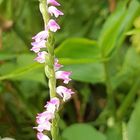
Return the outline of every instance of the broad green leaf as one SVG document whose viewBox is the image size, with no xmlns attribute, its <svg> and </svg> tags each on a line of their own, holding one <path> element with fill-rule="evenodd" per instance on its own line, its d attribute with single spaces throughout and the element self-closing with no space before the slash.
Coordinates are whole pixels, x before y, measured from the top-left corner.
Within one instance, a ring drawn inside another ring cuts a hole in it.
<svg viewBox="0 0 140 140">
<path fill-rule="evenodd" d="M 74 39 L 69 39 L 63 42 L 59 47 L 55 49 L 56 56 L 59 58 L 64 58 L 77 60 L 78 59 L 92 59 L 92 61 L 97 61 L 101 60 L 100 50 L 98 46 L 97 45 L 96 41 L 94 41 L 82 38 L 72 38 Z"/>
<path fill-rule="evenodd" d="M 61 64 L 65 64 L 64 70 L 68 70 L 73 72 L 72 77 L 75 80 L 86 82 L 95 83 L 104 81 L 104 71 L 103 66 L 101 63 L 97 63 L 101 61 L 101 56 L 99 48 L 96 43 L 97 42 L 86 39 L 80 38 L 76 38 L 72 39 L 69 39 L 65 41 L 55 50 L 56 54 L 56 56 L 61 60 L 59 61 L 63 63 Z"/>
<path fill-rule="evenodd" d="M 43 71 L 38 71 L 39 68 L 43 66 L 40 65 L 35 63 L 33 64 L 32 64 L 22 67 L 18 67 L 15 69 L 16 68 L 12 66 L 13 68 L 14 69 L 10 72 L 0 76 L 0 80 L 9 80 L 7 79 L 11 80 L 9 79 L 16 80 L 31 80 L 40 82 L 44 83 L 45 82 L 44 79 L 45 81 L 43 74 L 44 74 Z"/>
<path fill-rule="evenodd" d="M 62 136 L 63 140 L 95 140 L 93 139 L 98 140 L 106 140 L 106 137 L 101 133 L 96 130 L 96 129 L 89 125 L 85 124 L 75 124 L 73 125 L 72 125 L 63 131 Z"/>
<path fill-rule="evenodd" d="M 31 80 L 43 83 L 45 83 L 45 79 L 43 70 L 43 65 L 35 63 L 34 64 L 33 58 L 34 60 L 34 55 L 30 54 L 21 54 L 23 55 L 18 55 L 15 59 L 15 61 L 12 61 L 4 64 L 0 66 L 0 71 L 1 77 L 0 75 L 0 80 L 10 79 L 15 80 Z M 8 57 L 7 57 L 5 58 L 10 58 Z M 10 54 L 9 56 L 11 57 Z M 42 69 L 40 69 L 41 67 Z"/>
<path fill-rule="evenodd" d="M 128 124 L 128 130 L 127 134 L 128 136 L 128 140 L 140 140 L 140 132 L 139 134 L 140 126 L 140 99 L 135 105 L 135 110 L 133 112 Z"/>
<path fill-rule="evenodd" d="M 77 59 L 75 59 L 71 58 L 73 59 L 69 58 L 59 58 L 59 62 L 62 64 L 66 65 L 75 64 L 85 64 L 98 63 L 96 61 L 98 60 L 90 59 L 83 58 Z M 106 61 L 104 60 L 99 60 L 102 61 Z"/>
<path fill-rule="evenodd" d="M 121 46 L 126 36 L 125 35 L 125 34 L 129 29 L 132 25 L 133 22 L 135 18 L 139 13 L 140 11 L 140 7 L 139 3 L 135 0 L 132 0 L 130 3 L 128 9 L 127 7 L 127 3 L 124 1 L 119 4 L 118 7 L 114 13 L 109 17 L 104 26 L 99 39 L 99 46 L 101 47 L 103 56 L 108 56 L 113 54 L 117 48 Z"/>
<path fill-rule="evenodd" d="M 122 140 L 122 136 L 121 132 L 122 134 L 121 130 L 121 126 L 118 126 L 117 124 L 111 128 L 108 128 L 107 133 L 106 131 L 107 140 L 112 140 L 113 137 L 113 140 Z"/>
<path fill-rule="evenodd" d="M 84 64 L 80 65 L 80 64 L 75 65 L 77 64 L 73 65 L 66 66 L 62 69 L 69 71 L 72 71 L 72 79 L 75 80 L 84 82 L 93 83 L 97 83 L 104 82 L 105 78 L 104 69 L 103 65 L 100 63 L 95 63 L 93 64 Z"/>
</svg>

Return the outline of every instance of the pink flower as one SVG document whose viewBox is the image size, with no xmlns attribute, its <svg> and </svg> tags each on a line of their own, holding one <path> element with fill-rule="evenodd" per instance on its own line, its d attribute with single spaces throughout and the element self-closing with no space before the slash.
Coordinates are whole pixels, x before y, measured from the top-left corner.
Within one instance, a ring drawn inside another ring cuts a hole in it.
<svg viewBox="0 0 140 140">
<path fill-rule="evenodd" d="M 31 44 L 33 47 L 29 50 L 36 52 L 34 53 L 38 53 L 39 52 L 41 48 L 45 48 L 46 46 L 46 40 L 43 40 L 39 42 L 32 42 Z"/>
<path fill-rule="evenodd" d="M 47 4 L 50 4 L 54 6 L 60 6 L 60 4 L 55 0 L 47 0 Z"/>
<path fill-rule="evenodd" d="M 58 63 L 58 59 L 56 57 L 54 65 L 55 72 L 56 71 L 58 70 L 62 67 L 64 66 Z"/>
<path fill-rule="evenodd" d="M 38 34 L 31 38 L 35 40 L 35 42 L 39 42 L 48 38 L 48 32 L 49 31 L 45 30 L 38 33 Z"/>
<path fill-rule="evenodd" d="M 51 129 L 51 123 L 50 122 L 46 120 L 45 122 L 41 123 L 36 127 L 33 128 L 36 129 L 40 132 L 43 132 L 45 130 L 50 131 Z"/>
<path fill-rule="evenodd" d="M 51 15 L 55 14 L 54 15 L 56 18 L 60 15 L 64 15 L 64 13 L 59 10 L 55 7 L 54 6 L 50 6 L 48 9 L 48 11 Z"/>
<path fill-rule="evenodd" d="M 65 101 L 71 98 L 71 95 L 75 93 L 70 89 L 67 88 L 63 86 L 58 86 L 56 90 L 57 93 L 62 97 L 63 97 L 63 101 Z"/>
<path fill-rule="evenodd" d="M 56 32 L 59 28 L 60 30 L 60 26 L 56 23 L 56 21 L 52 19 L 50 19 L 48 23 L 47 28 L 51 30 L 49 31 Z"/>
<path fill-rule="evenodd" d="M 46 135 L 42 134 L 44 133 L 38 132 L 37 135 L 38 140 L 50 140 L 50 138 Z"/>
<path fill-rule="evenodd" d="M 40 124 L 44 123 L 45 121 L 49 121 L 53 119 L 54 118 L 54 114 L 47 111 L 44 111 L 44 112 L 37 115 L 36 120 L 37 123 Z"/>
<path fill-rule="evenodd" d="M 71 74 L 71 72 L 63 71 L 58 71 L 55 73 L 56 79 L 61 79 L 65 81 L 62 81 L 66 84 L 68 84 L 68 83 L 71 79 L 69 77 Z"/>
<path fill-rule="evenodd" d="M 47 111 L 54 114 L 56 110 L 58 110 L 60 103 L 59 99 L 56 97 L 52 98 L 51 99 L 48 103 L 47 101 L 47 103 L 44 107 L 48 110 Z"/>
<path fill-rule="evenodd" d="M 47 52 L 43 51 L 42 52 L 38 52 L 37 57 L 33 60 L 35 60 L 40 63 L 45 63 L 46 59 Z"/>
</svg>

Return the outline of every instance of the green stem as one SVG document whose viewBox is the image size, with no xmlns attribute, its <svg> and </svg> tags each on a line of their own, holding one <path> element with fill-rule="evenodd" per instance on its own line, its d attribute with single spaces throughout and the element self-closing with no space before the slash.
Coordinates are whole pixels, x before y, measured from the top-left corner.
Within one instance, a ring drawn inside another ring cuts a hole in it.
<svg viewBox="0 0 140 140">
<path fill-rule="evenodd" d="M 40 2 L 40 3 L 39 7 L 43 17 L 44 24 L 45 28 L 49 20 L 49 16 L 47 10 L 48 12 L 47 7 L 47 1 L 45 0 L 39 0 Z"/>
<path fill-rule="evenodd" d="M 126 113 L 128 109 L 132 103 L 136 94 L 138 89 L 140 86 L 140 78 L 138 78 L 132 87 L 128 94 L 124 100 L 122 104 L 119 108 L 117 112 L 117 115 L 118 119 L 122 119 L 123 117 Z"/>
<path fill-rule="evenodd" d="M 49 33 L 49 36 L 47 44 L 48 54 L 47 59 L 47 63 L 49 75 L 49 81 L 50 95 L 51 98 L 56 97 L 56 80 L 55 76 L 54 63 L 55 59 L 54 48 L 54 41 L 53 34 Z"/>
<path fill-rule="evenodd" d="M 56 81 L 54 67 L 54 61 L 55 57 L 54 52 L 54 42 L 53 35 L 50 31 L 49 34 L 48 40 L 46 45 L 47 45 L 48 54 L 46 59 L 47 63 L 45 67 L 46 67 L 47 71 L 47 74 L 46 75 L 49 79 L 50 96 L 51 98 L 56 97 Z M 45 26 L 45 28 L 49 20 L 49 15 L 47 13 L 47 4 L 46 0 L 40 0 L 40 10 L 42 14 Z"/>
<path fill-rule="evenodd" d="M 104 67 L 106 78 L 106 85 L 107 91 L 108 105 L 107 106 L 110 116 L 111 119 L 112 117 L 114 121 L 116 117 L 115 118 L 116 114 L 115 116 L 115 110 L 116 110 L 114 97 L 113 93 L 113 89 L 111 83 L 109 71 L 108 66 L 108 62 L 104 62 Z"/>
<path fill-rule="evenodd" d="M 49 31 L 49 36 L 46 44 L 47 46 L 48 53 L 46 57 L 46 62 L 47 62 L 45 67 L 45 71 L 47 78 L 48 76 L 49 81 L 50 97 L 51 98 L 56 97 L 56 80 L 55 76 L 54 63 L 55 59 L 54 48 L 54 38 L 52 33 L 50 32 Z M 47 10 L 47 1 L 45 0 L 40 0 L 40 10 L 42 14 L 44 22 L 44 26 L 46 29 L 46 26 L 49 20 L 49 16 Z M 53 140 L 57 140 L 58 138 L 58 125 L 59 119 L 59 115 L 56 111 L 55 116 L 55 117 L 52 121 L 52 125 L 51 132 L 52 138 Z"/>
</svg>

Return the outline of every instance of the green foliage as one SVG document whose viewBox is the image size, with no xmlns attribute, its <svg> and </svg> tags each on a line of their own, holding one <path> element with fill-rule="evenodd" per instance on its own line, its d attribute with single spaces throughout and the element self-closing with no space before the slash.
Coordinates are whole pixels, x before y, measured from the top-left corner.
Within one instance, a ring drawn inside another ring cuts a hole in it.
<svg viewBox="0 0 140 140">
<path fill-rule="evenodd" d="M 124 81 L 126 84 L 126 81 L 129 85 L 129 83 L 132 84 L 133 80 L 139 75 L 140 67 L 139 63 L 140 61 L 140 56 L 136 51 L 135 49 L 131 47 L 131 48 L 128 49 L 125 56 L 124 61 L 122 65 L 122 66 L 119 71 L 114 78 L 113 76 L 112 79 L 112 85 L 115 89 L 116 88 L 122 84 Z"/>
<path fill-rule="evenodd" d="M 140 32 L 139 19 L 140 7 L 139 0 L 116 0 L 114 12 L 110 13 L 109 8 L 112 4 L 105 0 L 89 0 L 86 2 L 83 0 L 69 0 L 69 2 L 60 0 L 65 16 L 58 21 L 62 28 L 59 32 L 55 34 L 56 44 L 55 53 L 61 63 L 66 66 L 62 70 L 72 71 L 72 76 L 73 82 L 69 85 L 76 93 L 71 102 L 66 105 L 61 113 L 60 132 L 62 135 L 62 140 L 113 140 L 140 140 L 139 131 L 140 116 L 139 105 L 139 89 L 140 81 L 139 77 L 140 69 L 139 36 Z M 47 98 L 49 98 L 48 93 L 47 80 L 44 74 L 44 66 L 33 61 L 35 57 L 30 51 L 30 44 L 32 36 L 42 29 L 43 26 L 37 0 L 0 0 L 0 137 L 12 137 L 18 140 L 35 140 L 35 131 L 31 129 L 35 124 L 35 115 L 42 110 Z M 127 124 L 124 131 L 123 124 Z M 80 124 L 76 124 L 79 122 L 83 122 Z"/>
<path fill-rule="evenodd" d="M 97 45 L 96 41 L 94 41 L 82 38 L 73 38 L 75 39 L 71 39 L 64 41 L 59 47 L 58 45 L 58 49 L 57 47 L 55 51 L 57 56 L 57 57 L 61 58 L 74 59 L 74 60 L 79 59 L 88 59 L 92 61 L 99 61 L 101 58 L 100 54 L 100 50 L 98 46 Z M 80 63 L 80 60 L 79 61 Z"/>
<path fill-rule="evenodd" d="M 75 80 L 94 83 L 101 82 L 104 80 L 104 73 L 102 64 L 96 62 L 104 61 L 106 60 L 101 59 L 101 54 L 96 42 L 89 40 L 80 38 L 78 39 L 70 39 L 65 41 L 57 48 L 56 49 L 56 54 L 60 59 L 61 60 L 59 61 L 66 65 L 69 65 L 64 67 L 65 70 L 68 70 L 73 72 L 72 78 Z M 94 74 L 95 72 L 96 74 L 96 75 Z M 93 63 L 95 64 L 92 64 Z"/>
<path fill-rule="evenodd" d="M 131 27 L 133 22 L 135 18 L 138 14 L 140 10 L 140 8 L 138 2 L 134 0 L 132 0 L 130 3 L 129 7 L 127 9 L 127 3 L 124 1 L 120 2 L 117 9 L 108 19 L 106 23 L 105 23 L 99 39 L 99 45 L 101 48 L 103 56 L 108 56 L 112 55 L 117 48 L 121 46 L 123 41 L 125 38 L 125 32 Z"/>
<path fill-rule="evenodd" d="M 19 56 L 17 56 L 14 58 L 14 55 L 13 58 L 14 59 L 13 63 L 9 62 L 2 66 L 1 67 L 0 72 L 3 76 L 0 77 L 1 80 L 7 79 L 18 80 L 30 80 L 37 81 L 43 83 L 45 83 L 44 79 L 43 70 L 39 70 L 40 66 L 42 69 L 42 66 L 36 63 L 33 64 L 32 59 L 33 61 L 34 56 L 30 54 L 23 54 Z M 6 59 L 12 58 L 11 57 L 11 55 L 7 55 L 6 53 L 5 57 L 1 56 L 1 58 Z M 36 75 L 35 77 L 32 75 Z"/>
<path fill-rule="evenodd" d="M 132 114 L 130 120 L 128 124 L 128 131 L 127 129 L 128 140 L 134 140 L 132 139 L 139 140 L 140 138 L 140 133 L 138 133 L 140 128 L 139 123 L 140 125 L 140 118 L 139 120 L 140 116 L 140 112 L 139 108 L 140 104 L 140 101 L 139 101 L 134 105 L 136 106 L 135 109 Z"/>
<path fill-rule="evenodd" d="M 73 73 L 72 78 L 75 80 L 86 82 L 93 83 L 103 82 L 105 78 L 103 66 L 101 63 L 96 63 L 92 64 L 86 64 L 78 65 L 80 64 L 74 65 L 65 66 L 64 70 L 72 71 Z"/>
<path fill-rule="evenodd" d="M 102 134 L 100 132 L 96 131 L 97 130 L 89 125 L 85 124 L 73 124 L 73 125 L 64 130 L 63 135 L 62 133 L 62 138 L 65 140 L 86 140 L 84 139 L 93 140 L 93 139 L 100 140 L 106 140 L 106 137 Z"/>
</svg>

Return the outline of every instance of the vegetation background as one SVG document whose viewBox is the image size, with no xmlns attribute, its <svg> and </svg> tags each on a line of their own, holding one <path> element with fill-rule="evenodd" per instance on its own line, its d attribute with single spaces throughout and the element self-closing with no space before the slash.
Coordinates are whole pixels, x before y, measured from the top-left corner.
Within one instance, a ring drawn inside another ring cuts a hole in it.
<svg viewBox="0 0 140 140">
<path fill-rule="evenodd" d="M 134 0 L 67 0 L 69 1 L 59 0 L 62 5 L 62 11 L 66 14 L 58 20 L 62 30 L 55 34 L 56 42 L 56 47 L 55 52 L 61 63 L 65 65 L 65 69 L 73 72 L 73 82 L 69 85 L 76 93 L 70 101 L 66 103 L 61 113 L 60 129 L 61 139 L 64 140 L 134 140 L 140 140 L 140 102 L 139 98 L 140 92 L 140 0 Z M 36 139 L 35 132 L 32 128 L 35 124 L 35 117 L 37 113 L 42 111 L 45 103 L 49 98 L 47 80 L 44 75 L 43 66 L 33 61 L 35 56 L 30 50 L 31 37 L 41 30 L 43 26 L 42 18 L 38 6 L 38 0 L 0 0 L 0 137 L 11 137 L 17 140 L 32 140 Z"/>
</svg>

